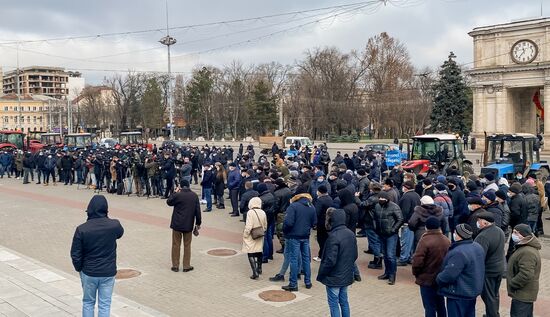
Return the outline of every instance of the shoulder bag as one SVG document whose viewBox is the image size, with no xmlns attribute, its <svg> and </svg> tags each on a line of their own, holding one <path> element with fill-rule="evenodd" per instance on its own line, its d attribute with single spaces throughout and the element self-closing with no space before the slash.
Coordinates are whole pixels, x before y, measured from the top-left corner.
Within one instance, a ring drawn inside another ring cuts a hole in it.
<svg viewBox="0 0 550 317">
<path fill-rule="evenodd" d="M 260 224 L 258 227 L 253 227 L 250 233 L 252 238 L 253 239 L 255 240 L 261 238 L 265 235 L 265 230 L 262 225 L 258 215 L 255 209 L 253 209 L 256 216 Z"/>
</svg>

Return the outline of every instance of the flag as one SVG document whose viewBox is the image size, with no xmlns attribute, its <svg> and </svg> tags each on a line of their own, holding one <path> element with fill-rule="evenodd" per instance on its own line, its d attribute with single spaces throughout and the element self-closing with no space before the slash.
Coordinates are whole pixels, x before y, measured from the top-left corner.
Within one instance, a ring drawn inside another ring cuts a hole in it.
<svg viewBox="0 0 550 317">
<path fill-rule="evenodd" d="M 544 108 L 540 101 L 540 92 L 541 91 L 537 90 L 534 95 L 532 99 L 532 100 L 536 107 L 537 111 L 537 115 L 542 119 L 544 118 Z"/>
</svg>

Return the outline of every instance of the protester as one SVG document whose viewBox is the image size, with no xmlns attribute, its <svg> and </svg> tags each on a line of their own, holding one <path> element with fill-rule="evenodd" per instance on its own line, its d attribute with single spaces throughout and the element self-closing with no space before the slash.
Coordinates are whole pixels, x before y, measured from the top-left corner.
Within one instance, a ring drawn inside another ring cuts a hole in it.
<svg viewBox="0 0 550 317">
<path fill-rule="evenodd" d="M 395 285 L 397 268 L 396 251 L 396 247 L 398 240 L 398 231 L 403 222 L 403 217 L 400 209 L 398 205 L 390 200 L 390 196 L 386 191 L 382 191 L 379 196 L 379 202 L 375 209 L 374 218 L 376 232 L 380 238 L 381 244 L 381 250 L 384 255 L 384 273 L 377 278 L 380 280 L 388 280 L 389 285 Z"/>
<path fill-rule="evenodd" d="M 265 212 L 262 209 L 262 200 L 258 197 L 254 197 L 248 202 L 248 207 L 250 214 L 246 219 L 246 221 L 243 233 L 243 243 L 242 252 L 247 254 L 249 263 L 251 267 L 252 271 L 251 279 L 257 279 L 262 272 L 262 256 L 264 240 L 264 236 L 254 237 L 252 233 L 255 228 L 261 228 L 264 233 L 268 226 Z"/>
<path fill-rule="evenodd" d="M 506 277 L 508 296 L 512 298 L 510 313 L 510 317 L 533 317 L 534 302 L 536 301 L 539 290 L 539 282 L 541 270 L 541 257 L 539 251 L 541 248 L 541 243 L 534 235 L 529 226 L 525 224 L 519 224 L 514 227 L 512 234 L 512 239 L 515 250 L 508 260 L 507 279 Z"/>
<path fill-rule="evenodd" d="M 435 281 L 437 274 L 440 272 L 441 266 L 450 246 L 450 240 L 441 232 L 441 220 L 435 217 L 431 216 L 426 221 L 426 231 L 418 242 L 418 244 L 412 259 L 412 272 L 415 277 L 415 283 L 420 286 L 420 292 L 425 312 L 425 317 L 446 317 L 445 298 L 437 293 L 437 285 Z"/>
<path fill-rule="evenodd" d="M 80 275 L 83 291 L 83 299 L 82 316 L 94 316 L 95 305 L 97 300 L 98 312 L 98 316 L 110 316 L 111 301 L 117 270 L 116 260 L 117 254 L 117 240 L 121 238 L 124 232 L 123 228 L 118 220 L 108 218 L 108 204 L 106 198 L 101 195 L 94 195 L 90 201 L 86 211 L 88 216 L 87 221 L 76 228 L 73 238 L 71 249 L 71 256 L 73 265 L 75 269 Z"/>
<path fill-rule="evenodd" d="M 439 288 L 438 294 L 447 297 L 447 311 L 448 317 L 466 317 L 475 316 L 475 311 L 476 299 L 481 293 L 483 289 L 484 279 L 484 250 L 480 245 L 472 240 L 473 230 L 468 224 L 459 224 L 455 229 L 454 240 L 443 262 L 441 271 L 436 278 L 436 282 Z"/>
<path fill-rule="evenodd" d="M 318 225 L 324 225 L 329 234 L 322 253 L 317 280 L 326 286 L 327 298 L 329 306 L 331 317 L 347 317 L 351 316 L 350 308 L 347 294 L 348 286 L 352 284 L 354 280 L 354 271 L 353 266 L 358 256 L 357 249 L 357 243 L 355 233 L 348 229 L 345 224 L 346 218 L 345 212 L 340 209 L 329 208 L 327 212 L 325 224 Z"/>
<path fill-rule="evenodd" d="M 176 188 L 175 192 L 167 199 L 167 206 L 174 206 L 172 215 L 170 228 L 172 229 L 172 248 L 171 252 L 172 266 L 171 270 L 174 272 L 179 272 L 179 266 L 181 246 L 181 242 L 183 238 L 184 250 L 182 268 L 182 272 L 188 272 L 194 269 L 190 264 L 191 258 L 191 251 L 192 233 L 194 229 L 199 230 L 202 223 L 199 198 L 197 194 L 190 190 L 188 181 L 185 178 L 181 183 L 181 188 Z"/>
</svg>

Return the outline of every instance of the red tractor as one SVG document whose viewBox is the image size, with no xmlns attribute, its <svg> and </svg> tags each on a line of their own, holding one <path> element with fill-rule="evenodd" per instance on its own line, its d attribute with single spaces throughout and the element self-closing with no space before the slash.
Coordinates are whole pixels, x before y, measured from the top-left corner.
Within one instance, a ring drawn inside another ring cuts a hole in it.
<svg viewBox="0 0 550 317">
<path fill-rule="evenodd" d="M 0 132 L 0 149 L 15 149 L 27 151 L 31 151 L 33 153 L 40 151 L 44 146 L 37 140 L 33 140 L 27 139 L 25 143 L 25 134 L 20 131 L 5 130 Z"/>
<path fill-rule="evenodd" d="M 461 172 L 467 171 L 473 174 L 472 162 L 466 159 L 462 151 L 461 139 L 457 136 L 452 134 L 426 134 L 413 137 L 413 143 L 412 150 L 410 154 L 410 159 L 402 164 L 403 169 L 418 174 L 425 174 L 432 168 L 445 172 L 448 168 L 453 166 Z"/>
</svg>

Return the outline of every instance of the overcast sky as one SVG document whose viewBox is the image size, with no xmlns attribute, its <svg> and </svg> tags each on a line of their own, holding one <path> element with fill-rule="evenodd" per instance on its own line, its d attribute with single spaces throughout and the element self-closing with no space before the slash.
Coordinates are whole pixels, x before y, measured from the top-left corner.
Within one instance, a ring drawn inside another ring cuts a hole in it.
<svg viewBox="0 0 550 317">
<path fill-rule="evenodd" d="M 455 52 L 460 63 L 472 62 L 472 39 L 466 34 L 475 27 L 540 16 L 541 0 L 389 0 L 386 6 L 374 3 L 361 9 L 351 7 L 312 12 L 186 29 L 174 29 L 171 33 L 179 42 L 172 47 L 172 70 L 188 74 L 196 65 L 209 64 L 220 66 L 238 60 L 245 64 L 256 64 L 274 61 L 290 65 L 301 59 L 305 51 L 315 47 L 334 46 L 345 52 L 362 49 L 370 37 L 385 31 L 402 41 L 408 49 L 413 63 L 417 68 L 439 66 L 451 50 Z M 5 71 L 13 70 L 17 63 L 16 45 L 7 42 L 156 29 L 166 26 L 165 0 L 102 0 L 86 1 L 64 0 L 27 0 L 1 2 L 2 20 L 0 27 L 0 64 Z M 158 41 L 164 32 L 148 32 L 139 34 L 55 41 L 44 41 L 20 44 L 19 65 L 23 67 L 33 65 L 59 66 L 71 70 L 80 70 L 89 84 L 97 84 L 117 70 L 167 71 L 166 50 Z M 226 0 L 184 1 L 169 0 L 169 20 L 172 27 L 248 18 L 355 3 L 361 0 L 280 0 L 276 1 Z M 543 14 L 550 14 L 550 0 L 544 0 Z"/>
</svg>

